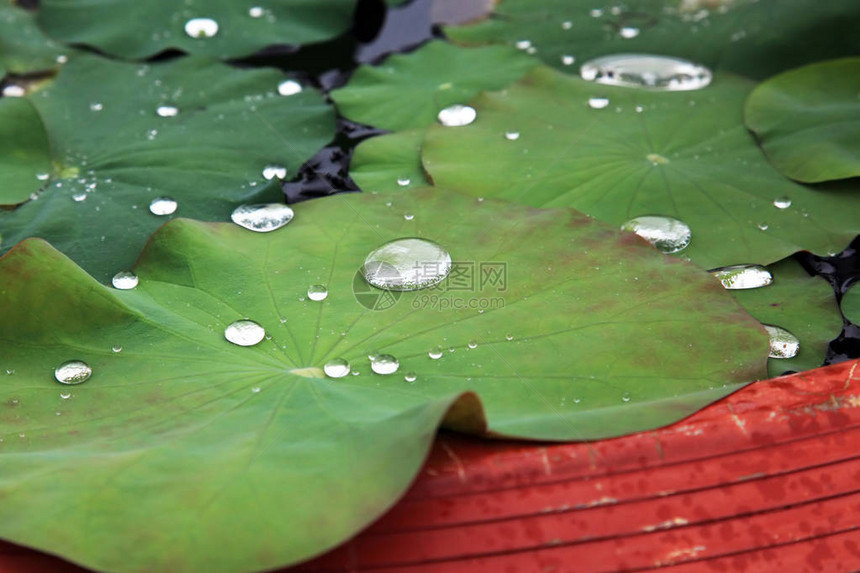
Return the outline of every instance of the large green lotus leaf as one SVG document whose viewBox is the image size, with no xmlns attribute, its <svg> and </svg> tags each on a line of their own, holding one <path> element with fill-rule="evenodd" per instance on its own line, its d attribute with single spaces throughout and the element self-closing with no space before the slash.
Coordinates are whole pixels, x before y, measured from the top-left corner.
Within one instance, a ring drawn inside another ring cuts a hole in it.
<svg viewBox="0 0 860 573">
<path fill-rule="evenodd" d="M 753 262 L 766 265 L 800 250 L 837 252 L 860 232 L 860 195 L 846 190 L 814 190 L 784 179 L 768 162 L 743 124 L 742 105 L 753 84 L 734 75 L 718 74 L 707 90 L 686 92 L 659 92 L 598 85 L 543 67 L 528 73 L 521 81 L 501 92 L 485 94 L 473 101 L 479 115 L 470 127 L 432 127 L 422 145 L 422 161 L 433 182 L 477 196 L 496 197 L 534 206 L 570 206 L 617 226 L 635 217 L 659 215 L 679 219 L 691 227 L 693 241 L 681 254 L 706 268 Z M 605 109 L 592 109 L 587 103 L 596 96 L 610 99 Z M 508 131 L 520 134 L 515 141 L 502 136 Z"/>
<path fill-rule="evenodd" d="M 391 56 L 380 66 L 363 66 L 356 71 L 347 86 L 333 91 L 331 95 L 342 115 L 352 120 L 387 130 L 400 130 L 425 127 L 433 124 L 439 111 L 447 106 L 465 103 L 481 91 L 500 89 L 519 78 L 529 69 L 537 65 L 537 61 L 512 48 L 495 46 L 476 49 L 463 49 L 441 41 L 432 41 L 413 53 Z"/>
<path fill-rule="evenodd" d="M 200 5 L 172 0 L 102 0 L 98 2 L 81 2 L 77 0 L 42 0 L 38 18 L 41 26 L 51 36 L 64 42 L 89 45 L 109 54 L 126 58 L 144 58 L 173 47 L 190 53 L 225 58 L 234 58 L 248 55 L 274 44 L 304 44 L 323 41 L 337 36 L 350 28 L 356 0 L 271 0 L 261 4 L 252 0 L 208 0 Z M 212 37 L 192 37 L 186 31 L 186 22 L 200 18 L 215 20 L 218 32 Z"/>
<path fill-rule="evenodd" d="M 860 91 L 860 58 L 846 58 L 806 66 L 783 73 L 762 83 L 750 94 L 745 107 L 746 124 L 756 134 L 773 165 L 785 175 L 801 182 L 813 183 L 860 176 L 860 106 L 858 102 Z"/>
<path fill-rule="evenodd" d="M 824 362 L 829 342 L 838 336 L 842 328 L 842 320 L 832 287 L 823 277 L 809 275 L 794 258 L 787 258 L 768 267 L 774 278 L 771 284 L 761 288 L 731 291 L 739 303 L 754 317 L 763 323 L 782 327 L 796 336 L 800 342 L 798 355 L 791 359 L 768 359 L 769 376 L 776 377 L 789 370 L 802 371 L 820 367 Z"/>
<path fill-rule="evenodd" d="M 293 171 L 330 140 L 334 132 L 334 112 L 317 93 L 309 90 L 289 97 L 276 96 L 276 88 L 283 75 L 273 70 L 242 71 L 204 59 L 188 57 L 161 64 L 132 65 L 84 55 L 67 63 L 54 83 L 27 98 L 44 122 L 54 164 L 51 181 L 38 182 L 35 175 L 43 170 L 44 156 L 34 153 L 30 161 L 17 167 L 22 173 L 29 169 L 32 175 L 19 177 L 24 186 L 2 191 L 14 200 L 48 185 L 39 198 L 11 211 L 0 211 L 0 231 L 7 249 L 26 237 L 38 236 L 46 239 L 101 280 L 131 266 L 148 236 L 166 220 L 148 212 L 151 200 L 168 195 L 179 203 L 176 215 L 206 220 L 227 220 L 233 208 L 244 202 L 279 201 L 283 196 L 276 181 L 265 181 L 261 173 L 266 164 L 281 164 Z M 155 112 L 160 106 L 176 106 L 178 114 L 163 118 Z M 15 146 L 7 138 L 2 145 Z"/>
<path fill-rule="evenodd" d="M 413 129 L 367 139 L 358 145 L 351 160 L 349 173 L 354 182 L 365 191 L 390 191 L 413 187 L 423 186 L 427 184 L 420 160 L 420 148 L 425 135 L 425 129 Z"/>
<path fill-rule="evenodd" d="M 531 42 L 527 48 L 549 65 L 562 69 L 571 69 L 564 63 L 563 56 L 573 56 L 578 64 L 595 57 L 618 53 L 654 53 L 686 58 L 717 68 L 759 78 L 814 61 L 854 54 L 860 52 L 860 37 L 855 33 L 860 21 L 860 5 L 854 0 L 795 0 L 779 3 L 754 0 L 642 0 L 613 6 L 597 4 L 589 0 L 503 0 L 490 18 L 474 26 L 446 28 L 446 34 L 456 41 L 472 44 Z"/>
<path fill-rule="evenodd" d="M 67 52 L 60 46 L 41 32 L 36 23 L 34 14 L 16 6 L 9 0 L 1 0 L 0 5 L 0 79 L 7 73 L 23 74 L 51 69 L 56 66 L 58 56 Z"/>
<path fill-rule="evenodd" d="M 23 98 L 13 98 L 5 97 L 0 99 L 0 204 L 16 204 L 27 200 L 31 193 L 35 192 L 41 184 L 37 179 L 38 174 L 48 174 L 51 170 L 50 146 L 39 115 L 29 101 Z"/>
<path fill-rule="evenodd" d="M 844 316 L 855 324 L 860 324 L 860 288 L 855 283 L 844 295 L 841 302 L 841 308 Z"/>
<path fill-rule="evenodd" d="M 301 204 L 294 221 L 280 231 L 259 235 L 233 225 L 176 220 L 156 232 L 135 268 L 141 282 L 135 290 L 119 291 L 100 285 L 41 240 L 25 241 L 0 260 L 0 368 L 14 373 L 2 376 L 0 536 L 53 552 L 88 566 L 111 571 L 245 571 L 267 569 L 309 557 L 347 538 L 390 506 L 418 471 L 437 426 L 496 435 L 561 440 L 614 436 L 670 423 L 764 375 L 768 340 L 760 327 L 710 276 L 685 262 L 660 255 L 641 240 L 567 209 L 537 210 L 429 188 L 393 195 L 349 194 Z M 369 251 L 393 238 L 422 236 L 448 247 L 458 270 L 437 287 L 388 299 L 355 276 Z M 225 326 L 245 316 L 260 323 L 269 335 L 256 346 L 239 348 L 224 340 Z M 53 382 L 53 368 L 72 358 L 90 364 L 93 378 L 78 387 Z M 386 376 L 371 373 L 367 354 L 382 352 L 399 358 L 399 372 Z M 358 374 L 327 380 L 321 370 L 328 360 L 347 359 Z M 329 297 L 318 303 L 306 298 L 309 284 L 325 284 Z M 444 349 L 441 359 L 427 355 L 439 345 Z M 467 284 L 470 262 L 476 278 Z"/>
</svg>

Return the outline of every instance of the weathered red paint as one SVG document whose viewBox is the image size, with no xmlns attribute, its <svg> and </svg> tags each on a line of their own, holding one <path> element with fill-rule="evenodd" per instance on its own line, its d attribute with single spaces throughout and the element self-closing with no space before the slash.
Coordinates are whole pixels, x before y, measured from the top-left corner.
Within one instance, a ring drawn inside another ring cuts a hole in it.
<svg viewBox="0 0 860 573">
<path fill-rule="evenodd" d="M 860 564 L 860 360 L 796 375 L 756 383 L 680 422 L 660 430 L 586 444 L 534 444 L 519 442 L 489 442 L 451 434 L 441 434 L 416 482 L 400 503 L 362 534 L 334 551 L 289 571 L 305 573 L 331 571 L 406 573 L 476 573 L 585 572 L 659 569 L 674 572 L 857 571 Z M 72 572 L 80 570 L 49 556 L 7 544 L 0 546 L 0 573 Z"/>
</svg>

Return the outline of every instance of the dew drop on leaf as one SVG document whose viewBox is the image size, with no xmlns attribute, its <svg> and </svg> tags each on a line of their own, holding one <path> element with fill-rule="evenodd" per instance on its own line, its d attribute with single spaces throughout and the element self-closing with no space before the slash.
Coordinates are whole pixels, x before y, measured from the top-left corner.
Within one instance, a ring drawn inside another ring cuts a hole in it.
<svg viewBox="0 0 860 573">
<path fill-rule="evenodd" d="M 302 87 L 300 83 L 294 80 L 289 79 L 281 82 L 278 86 L 278 93 L 282 96 L 290 96 L 295 95 L 302 92 Z"/>
<path fill-rule="evenodd" d="M 54 374 L 57 381 L 63 384 L 72 385 L 80 384 L 87 381 L 92 376 L 92 368 L 86 363 L 79 360 L 72 360 L 64 363 L 57 367 Z"/>
<path fill-rule="evenodd" d="M 92 111 L 98 112 L 103 110 L 103 104 L 99 102 L 95 102 L 90 104 L 89 109 Z"/>
<path fill-rule="evenodd" d="M 769 358 L 784 359 L 792 358 L 798 354 L 800 343 L 796 336 L 782 327 L 764 324 L 763 326 L 768 334 L 770 347 Z"/>
<path fill-rule="evenodd" d="M 517 132 L 509 131 L 504 134 L 505 139 L 512 141 L 518 140 L 520 136 L 519 132 Z"/>
<path fill-rule="evenodd" d="M 184 29 L 187 35 L 192 38 L 210 38 L 215 36 L 218 32 L 219 28 L 218 24 L 215 20 L 208 18 L 195 18 L 186 22 Z"/>
<path fill-rule="evenodd" d="M 469 125 L 475 121 L 477 114 L 476 110 L 472 107 L 466 105 L 456 104 L 445 108 L 440 111 L 437 116 L 439 123 L 447 127 L 460 127 Z"/>
<path fill-rule="evenodd" d="M 443 353 L 443 349 L 440 347 L 436 347 L 428 352 L 429 357 L 434 360 L 436 360 L 442 357 Z"/>
<path fill-rule="evenodd" d="M 476 341 L 470 341 L 467 346 L 468 346 L 469 349 L 473 349 L 477 348 L 478 345 Z"/>
<path fill-rule="evenodd" d="M 255 322 L 250 320 L 240 320 L 232 323 L 225 329 L 224 336 L 230 342 L 239 346 L 252 346 L 257 344 L 263 340 L 265 336 L 265 331 L 262 326 Z"/>
<path fill-rule="evenodd" d="M 685 91 L 702 89 L 710 84 L 713 75 L 709 69 L 686 60 L 662 56 L 643 54 L 618 54 L 590 60 L 581 66 L 580 75 L 585 80 L 607 85 L 637 88 L 645 88 L 668 91 Z"/>
<path fill-rule="evenodd" d="M 786 197 L 780 197 L 775 199 L 773 203 L 774 206 L 779 209 L 786 209 L 791 206 L 792 202 L 790 198 Z"/>
<path fill-rule="evenodd" d="M 276 178 L 281 180 L 286 178 L 287 174 L 287 168 L 280 165 L 272 164 L 265 166 L 262 172 L 263 177 L 267 180 L 271 180 Z"/>
<path fill-rule="evenodd" d="M 114 345 L 111 350 L 112 350 L 113 353 L 118 353 L 122 352 L 123 348 L 121 345 Z"/>
<path fill-rule="evenodd" d="M 249 230 L 257 232 L 268 232 L 276 230 L 288 224 L 294 218 L 294 212 L 289 206 L 279 203 L 270 203 L 268 204 L 242 205 L 236 208 L 231 215 L 231 220 L 235 223 Z"/>
<path fill-rule="evenodd" d="M 179 111 L 177 107 L 166 105 L 162 105 L 164 106 L 159 106 L 156 110 L 157 115 L 161 117 L 174 117 L 178 115 Z"/>
<path fill-rule="evenodd" d="M 575 61 L 575 57 L 571 55 L 562 55 L 561 58 L 563 65 L 568 66 L 573 65 Z"/>
<path fill-rule="evenodd" d="M 736 290 L 760 288 L 769 285 L 773 282 L 773 276 L 766 268 L 760 265 L 734 265 L 710 270 L 709 272 L 717 278 L 727 290 Z"/>
<path fill-rule="evenodd" d="M 248 13 L 250 17 L 255 18 L 259 18 L 263 16 L 265 12 L 263 8 L 259 6 L 254 6 L 249 9 Z"/>
<path fill-rule="evenodd" d="M 642 216 L 630 220 L 623 224 L 621 230 L 630 231 L 635 233 L 649 242 L 662 252 L 668 254 L 680 251 L 688 246 L 691 240 L 691 231 L 688 225 L 676 219 L 662 216 Z"/>
<path fill-rule="evenodd" d="M 627 39 L 631 39 L 637 37 L 641 31 L 638 28 L 630 26 L 625 26 L 618 31 L 622 38 Z"/>
<path fill-rule="evenodd" d="M 173 214 L 176 210 L 178 206 L 176 201 L 167 197 L 158 197 L 160 198 L 153 199 L 149 207 L 151 213 L 158 216 L 165 216 Z"/>
<path fill-rule="evenodd" d="M 350 372 L 350 365 L 348 361 L 341 358 L 329 360 L 325 365 L 323 369 L 327 377 L 334 378 L 341 378 L 347 376 Z"/>
<path fill-rule="evenodd" d="M 399 361 L 394 356 L 387 354 L 376 354 L 370 362 L 372 371 L 377 374 L 384 375 L 389 375 L 395 373 L 399 367 Z"/>
<path fill-rule="evenodd" d="M 325 285 L 320 284 L 316 284 L 309 287 L 307 292 L 308 298 L 312 301 L 322 301 L 326 299 L 328 295 L 328 291 Z"/>
<path fill-rule="evenodd" d="M 23 97 L 27 94 L 25 88 L 19 85 L 12 84 L 4 87 L 2 91 L 2 97 Z"/>
<path fill-rule="evenodd" d="M 416 381 L 417 380 L 417 376 L 415 372 L 410 371 L 404 376 L 404 380 L 407 382 L 412 383 Z"/>
<path fill-rule="evenodd" d="M 445 249 L 436 243 L 425 239 L 415 238 L 405 238 L 391 241 L 384 244 L 367 255 L 362 268 L 362 273 L 365 279 L 370 285 L 387 290 L 410 291 L 425 288 L 443 281 L 450 271 L 452 264 L 451 256 Z"/>
<path fill-rule="evenodd" d="M 133 272 L 123 271 L 114 275 L 111 282 L 112 282 L 113 287 L 122 290 L 128 290 L 136 288 L 139 283 L 139 279 Z"/>
<path fill-rule="evenodd" d="M 398 186 L 405 187 L 403 186 L 408 186 L 411 182 L 412 181 L 408 178 L 398 178 L 397 181 Z"/>
<path fill-rule="evenodd" d="M 405 213 L 403 216 L 406 221 L 412 221 L 414 218 L 414 214 L 410 213 Z"/>
<path fill-rule="evenodd" d="M 82 202 L 86 200 L 87 196 L 86 192 L 79 192 L 72 195 L 72 199 L 76 202 Z"/>
<path fill-rule="evenodd" d="M 603 109 L 607 107 L 610 102 L 608 98 L 604 97 L 590 97 L 587 103 L 589 107 L 593 109 Z"/>
</svg>

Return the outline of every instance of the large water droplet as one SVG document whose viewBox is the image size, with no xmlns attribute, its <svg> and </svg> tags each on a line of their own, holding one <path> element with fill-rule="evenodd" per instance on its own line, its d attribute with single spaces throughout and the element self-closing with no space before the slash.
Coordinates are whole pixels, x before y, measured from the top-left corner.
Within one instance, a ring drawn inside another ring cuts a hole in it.
<svg viewBox="0 0 860 573">
<path fill-rule="evenodd" d="M 327 289 L 325 285 L 317 284 L 309 287 L 307 292 L 308 298 L 312 301 L 322 301 L 326 299 L 328 295 Z"/>
<path fill-rule="evenodd" d="M 139 278 L 134 273 L 126 271 L 122 271 L 114 275 L 112 279 L 112 285 L 116 288 L 122 290 L 128 290 L 136 288 L 139 282 Z"/>
<path fill-rule="evenodd" d="M 785 359 L 792 358 L 798 354 L 800 343 L 796 336 L 781 327 L 763 324 L 763 326 L 768 333 L 770 344 L 769 358 Z"/>
<path fill-rule="evenodd" d="M 681 91 L 702 89 L 711 83 L 712 76 L 710 70 L 686 60 L 663 56 L 640 54 L 619 54 L 594 59 L 582 65 L 579 73 L 583 79 L 603 84 L 627 87 L 642 87 L 659 90 L 672 91 Z"/>
<path fill-rule="evenodd" d="M 159 197 L 151 201 L 149 208 L 151 213 L 158 216 L 164 216 L 173 214 L 176 210 L 178 206 L 176 201 L 167 197 Z"/>
<path fill-rule="evenodd" d="M 344 359 L 339 358 L 328 361 L 324 366 L 324 373 L 331 378 L 341 378 L 347 376 L 350 372 L 350 363 Z"/>
<path fill-rule="evenodd" d="M 2 97 L 24 97 L 26 94 L 26 90 L 23 86 L 11 84 L 4 87 L 2 91 Z"/>
<path fill-rule="evenodd" d="M 766 268 L 760 265 L 734 265 L 710 270 L 709 272 L 715 276 L 727 290 L 735 290 L 759 288 L 769 285 L 773 282 L 773 276 Z"/>
<path fill-rule="evenodd" d="M 257 232 L 269 232 L 281 228 L 290 222 L 294 216 L 293 210 L 288 205 L 277 203 L 272 203 L 268 204 L 243 205 L 236 208 L 230 216 L 233 222 L 247 229 Z"/>
<path fill-rule="evenodd" d="M 373 286 L 387 290 L 406 291 L 422 289 L 443 281 L 450 271 L 452 264 L 452 260 L 449 253 L 435 242 L 418 238 L 405 238 L 391 241 L 372 251 L 365 259 L 362 272 L 367 282 Z"/>
<path fill-rule="evenodd" d="M 280 165 L 272 164 L 265 166 L 262 172 L 263 177 L 267 180 L 271 180 L 275 178 L 280 179 L 285 179 L 287 175 L 287 168 Z"/>
<path fill-rule="evenodd" d="M 632 231 L 649 242 L 664 253 L 668 254 L 680 251 L 689 245 L 691 238 L 691 231 L 688 225 L 676 219 L 662 216 L 643 216 L 632 219 L 624 224 L 621 229 L 625 231 Z"/>
<path fill-rule="evenodd" d="M 459 127 L 469 125 L 475 121 L 477 113 L 475 109 L 469 106 L 457 104 L 445 108 L 439 112 L 437 117 L 439 122 L 443 125 L 449 127 Z"/>
<path fill-rule="evenodd" d="M 278 93 L 283 96 L 290 96 L 295 95 L 302 92 L 302 85 L 298 82 L 294 80 L 289 79 L 281 82 L 278 86 Z"/>
<path fill-rule="evenodd" d="M 399 361 L 394 356 L 387 354 L 376 354 L 371 361 L 371 368 L 374 373 L 384 375 L 390 375 L 397 371 L 399 367 Z"/>
<path fill-rule="evenodd" d="M 428 352 L 429 357 L 434 360 L 436 360 L 442 357 L 443 353 L 443 349 L 440 347 L 436 347 Z"/>
<path fill-rule="evenodd" d="M 781 197 L 774 200 L 773 203 L 774 206 L 779 209 L 786 209 L 791 206 L 792 202 L 790 198 L 786 197 Z"/>
<path fill-rule="evenodd" d="M 215 36 L 219 29 L 218 23 L 214 20 L 209 18 L 195 18 L 186 22 L 184 29 L 187 35 L 192 38 L 210 38 Z"/>
<path fill-rule="evenodd" d="M 265 338 L 265 331 L 262 326 L 255 322 L 250 320 L 239 320 L 229 325 L 225 330 L 224 335 L 227 340 L 232 343 L 241 346 L 252 346 L 257 344 Z"/>
<path fill-rule="evenodd" d="M 590 97 L 587 103 L 589 107 L 593 109 L 603 109 L 607 107 L 610 102 L 608 98 L 604 97 Z"/>
<path fill-rule="evenodd" d="M 55 369 L 55 379 L 62 384 L 73 385 L 81 384 L 89 379 L 92 374 L 92 370 L 90 366 L 84 362 L 79 360 L 72 360 L 64 363 Z"/>
<path fill-rule="evenodd" d="M 161 105 L 156 110 L 157 115 L 161 117 L 173 117 L 178 115 L 179 111 L 177 107 L 173 106 L 165 105 Z"/>
</svg>

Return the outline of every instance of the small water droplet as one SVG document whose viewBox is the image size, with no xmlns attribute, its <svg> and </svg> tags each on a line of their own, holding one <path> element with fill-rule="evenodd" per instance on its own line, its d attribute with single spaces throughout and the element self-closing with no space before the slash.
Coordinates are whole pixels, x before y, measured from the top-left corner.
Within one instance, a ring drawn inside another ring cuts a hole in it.
<svg viewBox="0 0 860 573">
<path fill-rule="evenodd" d="M 250 320 L 238 320 L 226 327 L 224 334 L 225 338 L 230 342 L 239 346 L 252 346 L 257 344 L 263 340 L 266 334 L 262 326 L 255 322 Z"/>
<path fill-rule="evenodd" d="M 96 112 L 104 110 L 103 109 L 103 104 L 99 102 L 94 102 L 89 105 L 89 109 L 92 111 Z"/>
<path fill-rule="evenodd" d="M 341 378 L 347 376 L 350 372 L 350 366 L 349 362 L 341 358 L 329 360 L 325 365 L 323 369 L 326 375 L 331 378 Z M 357 372 L 353 373 L 357 375 Z"/>
<path fill-rule="evenodd" d="M 451 127 L 456 127 L 467 126 L 475 121 L 477 114 L 476 110 L 470 106 L 457 104 L 445 108 L 439 112 L 437 117 L 439 122 L 444 126 Z"/>
<path fill-rule="evenodd" d="M 518 140 L 520 136 L 520 133 L 518 132 L 509 131 L 504 134 L 505 139 L 512 141 Z"/>
<path fill-rule="evenodd" d="M 79 360 L 72 360 L 64 363 L 55 369 L 55 379 L 62 384 L 73 385 L 80 384 L 88 380 L 92 374 L 92 370 L 90 366 L 84 362 Z"/>
<path fill-rule="evenodd" d="M 37 180 L 41 181 L 45 181 L 49 179 L 50 178 L 50 174 L 46 173 L 40 173 L 36 175 Z"/>
<path fill-rule="evenodd" d="M 783 328 L 776 326 L 764 324 L 763 326 L 768 333 L 770 345 L 769 358 L 786 359 L 795 357 L 799 350 L 799 341 L 795 335 Z"/>
<path fill-rule="evenodd" d="M 328 295 L 328 292 L 326 286 L 321 284 L 317 284 L 309 287 L 307 292 L 308 298 L 312 301 L 322 301 L 326 299 Z"/>
<path fill-rule="evenodd" d="M 654 165 L 664 165 L 670 163 L 669 159 L 661 155 L 654 153 L 646 155 L 646 159 Z"/>
<path fill-rule="evenodd" d="M 112 285 L 116 288 L 122 290 L 128 290 L 133 289 L 139 285 L 139 279 L 133 272 L 123 271 L 114 275 L 112 279 Z"/>
<path fill-rule="evenodd" d="M 515 43 L 515 45 L 518 49 L 522 50 L 526 50 L 532 46 L 531 42 L 528 40 L 520 40 Z"/>
<path fill-rule="evenodd" d="M 219 28 L 218 24 L 215 20 L 208 18 L 195 18 L 187 21 L 184 27 L 185 33 L 192 38 L 210 38 L 215 36 L 218 32 Z"/>
<path fill-rule="evenodd" d="M 22 86 L 12 84 L 14 85 L 8 85 L 3 88 L 2 93 L 3 97 L 24 97 L 26 94 L 26 89 Z"/>
<path fill-rule="evenodd" d="M 260 387 L 252 387 L 251 391 L 253 392 L 251 393 L 258 393 L 262 390 L 261 389 Z"/>
<path fill-rule="evenodd" d="M 158 216 L 165 216 L 173 214 L 177 209 L 178 205 L 176 201 L 167 197 L 159 197 L 152 200 L 149 207 L 151 213 Z"/>
<path fill-rule="evenodd" d="M 155 139 L 157 137 L 158 133 L 157 129 L 152 129 L 147 132 L 147 139 L 151 141 Z"/>
<path fill-rule="evenodd" d="M 682 59 L 646 54 L 618 54 L 590 60 L 581 66 L 580 74 L 583 79 L 601 84 L 625 87 L 642 88 L 669 91 L 682 91 L 702 89 L 711 83 L 712 75 L 711 70 Z"/>
<path fill-rule="evenodd" d="M 450 271 L 452 264 L 451 255 L 437 243 L 425 239 L 415 238 L 404 238 L 385 243 L 367 255 L 362 270 L 365 279 L 370 285 L 387 290 L 410 291 L 425 288 L 443 281 Z"/>
<path fill-rule="evenodd" d="M 514 338 L 512 334 L 508 334 L 504 337 L 509 341 L 512 341 Z"/>
<path fill-rule="evenodd" d="M 409 178 L 398 178 L 397 181 L 398 186 L 404 187 L 410 185 L 411 181 Z"/>
<path fill-rule="evenodd" d="M 588 106 L 593 109 L 603 109 L 607 107 L 610 102 L 608 98 L 604 97 L 591 97 L 588 101 Z"/>
<path fill-rule="evenodd" d="M 295 95 L 301 93 L 303 89 L 300 83 L 292 79 L 288 79 L 281 82 L 278 86 L 278 93 L 282 96 L 290 96 Z"/>
<path fill-rule="evenodd" d="M 157 107 L 156 111 L 157 115 L 161 117 L 174 117 L 178 115 L 179 111 L 177 107 L 173 106 L 165 105 Z"/>
<path fill-rule="evenodd" d="M 72 195 L 72 199 L 76 202 L 83 202 L 87 197 L 87 193 L 85 192 L 79 192 Z"/>
<path fill-rule="evenodd" d="M 625 402 L 625 403 L 630 401 L 631 397 L 629 392 L 624 392 L 622 395 L 622 401 Z"/>
<path fill-rule="evenodd" d="M 779 197 L 772 202 L 774 206 L 779 209 L 786 209 L 791 206 L 792 202 L 790 198 L 786 197 Z"/>
<path fill-rule="evenodd" d="M 235 223 L 249 230 L 257 232 L 268 232 L 276 230 L 288 224 L 294 218 L 294 212 L 289 206 L 279 203 L 270 203 L 268 204 L 242 205 L 236 208 L 231 215 L 231 220 Z"/>
<path fill-rule="evenodd" d="M 404 380 L 407 382 L 412 383 L 416 381 L 417 377 L 416 373 L 410 371 L 404 376 Z"/>
<path fill-rule="evenodd" d="M 71 393 L 61 393 L 60 395 L 61 399 L 68 399 L 71 397 Z"/>
<path fill-rule="evenodd" d="M 652 244 L 658 249 L 667 254 L 678 252 L 687 247 L 691 240 L 691 232 L 689 226 L 679 220 L 662 216 L 643 216 L 632 219 L 624 224 L 621 229 L 625 231 L 632 231 Z"/>
<path fill-rule="evenodd" d="M 442 357 L 443 353 L 443 349 L 440 347 L 436 347 L 428 352 L 429 357 L 434 360 L 436 360 Z"/>
<path fill-rule="evenodd" d="M 255 6 L 250 8 L 248 12 L 250 17 L 254 18 L 258 18 L 262 17 L 265 13 L 264 9 L 259 6 Z"/>
<path fill-rule="evenodd" d="M 411 221 L 414 219 L 414 215 L 411 213 L 405 213 L 403 216 L 405 220 L 410 221 Z"/>
<path fill-rule="evenodd" d="M 764 231 L 768 230 L 769 226 L 767 223 L 763 222 L 762 222 L 757 225 L 757 226 L 759 230 Z"/>
<path fill-rule="evenodd" d="M 123 348 L 121 345 L 113 345 L 111 349 L 113 353 L 118 353 L 122 352 Z"/>
<path fill-rule="evenodd" d="M 394 356 L 387 354 L 376 354 L 371 361 L 371 368 L 374 373 L 384 375 L 390 375 L 397 371 L 399 367 L 399 361 Z"/>
<path fill-rule="evenodd" d="M 573 65 L 575 62 L 575 58 L 574 56 L 565 54 L 561 56 L 561 60 L 563 64 L 563 65 L 568 66 Z"/>
<path fill-rule="evenodd" d="M 271 180 L 275 178 L 282 180 L 286 178 L 287 174 L 287 168 L 280 165 L 272 164 L 265 166 L 262 172 L 263 177 L 267 180 Z"/>
<path fill-rule="evenodd" d="M 561 25 L 562 29 L 566 30 L 570 30 L 571 29 L 573 25 L 571 21 L 563 21 Z"/>
<path fill-rule="evenodd" d="M 635 27 L 629 26 L 625 26 L 618 31 L 622 38 L 627 39 L 631 39 L 637 37 L 640 33 L 640 29 Z"/>
<path fill-rule="evenodd" d="M 478 345 L 476 341 L 470 341 L 467 345 L 469 349 L 473 349 L 477 348 Z"/>
<path fill-rule="evenodd" d="M 760 265 L 754 265 L 748 264 L 744 265 L 735 265 L 709 270 L 722 284 L 726 289 L 731 290 L 751 289 L 763 287 L 769 285 L 773 282 L 773 276 L 766 268 Z"/>
<path fill-rule="evenodd" d="M 601 9 L 591 9 L 589 13 L 591 17 L 596 18 L 600 18 L 603 14 L 603 10 Z"/>
</svg>

